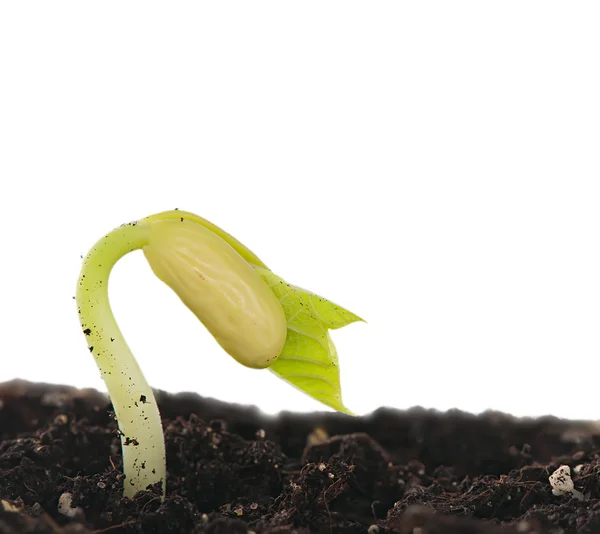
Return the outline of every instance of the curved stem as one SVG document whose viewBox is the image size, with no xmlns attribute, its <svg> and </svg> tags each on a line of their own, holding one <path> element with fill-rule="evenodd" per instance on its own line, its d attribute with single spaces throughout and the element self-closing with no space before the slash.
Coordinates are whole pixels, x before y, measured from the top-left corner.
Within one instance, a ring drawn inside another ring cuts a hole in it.
<svg viewBox="0 0 600 534">
<path fill-rule="evenodd" d="M 87 339 L 88 346 L 100 370 L 112 402 L 120 430 L 123 455 L 123 466 L 125 475 L 124 496 L 130 497 L 150 484 L 162 482 L 163 498 L 165 493 L 166 471 L 165 448 L 161 419 L 153 393 L 126 342 L 113 316 L 108 297 L 108 278 L 113 267 L 118 260 L 129 252 L 142 248 L 147 244 L 147 226 L 131 223 L 117 228 L 97 242 L 85 258 L 78 283 L 76 297 L 82 329 Z"/>
</svg>

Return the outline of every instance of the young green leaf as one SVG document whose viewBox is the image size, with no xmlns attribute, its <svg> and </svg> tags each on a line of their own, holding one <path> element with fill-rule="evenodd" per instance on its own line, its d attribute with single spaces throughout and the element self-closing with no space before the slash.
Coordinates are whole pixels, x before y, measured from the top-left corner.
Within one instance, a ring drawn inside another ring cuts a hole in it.
<svg viewBox="0 0 600 534">
<path fill-rule="evenodd" d="M 341 327 L 357 321 L 363 321 L 358 316 L 331 302 L 310 292 L 287 283 L 268 269 L 256 267 L 256 271 L 270 287 L 282 305 L 287 320 L 287 338 L 279 358 L 268 368 L 281 378 L 310 396 L 328 406 L 344 413 L 354 415 L 342 402 L 339 370 L 337 352 L 327 329 Z"/>
</svg>

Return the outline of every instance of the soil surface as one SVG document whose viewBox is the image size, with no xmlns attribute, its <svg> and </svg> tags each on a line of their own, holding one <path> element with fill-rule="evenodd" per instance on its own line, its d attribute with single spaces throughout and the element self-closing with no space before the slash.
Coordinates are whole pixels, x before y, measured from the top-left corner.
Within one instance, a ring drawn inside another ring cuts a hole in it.
<svg viewBox="0 0 600 534">
<path fill-rule="evenodd" d="M 342 533 L 467 534 L 600 533 L 600 427 L 597 423 L 560 420 L 556 418 L 520 419 L 492 411 L 480 416 L 454 411 L 444 413 L 416 408 L 406 411 L 380 409 L 367 417 L 355 418 L 332 413 L 264 415 L 252 407 L 232 405 L 189 394 L 170 395 L 158 392 L 166 439 L 168 477 L 165 503 L 150 489 L 130 499 L 122 498 L 121 447 L 107 397 L 95 391 L 15 381 L 0 384 L 0 534 L 180 533 L 241 534 Z M 561 465 L 569 465 L 576 494 L 554 495 L 548 477 Z"/>
</svg>

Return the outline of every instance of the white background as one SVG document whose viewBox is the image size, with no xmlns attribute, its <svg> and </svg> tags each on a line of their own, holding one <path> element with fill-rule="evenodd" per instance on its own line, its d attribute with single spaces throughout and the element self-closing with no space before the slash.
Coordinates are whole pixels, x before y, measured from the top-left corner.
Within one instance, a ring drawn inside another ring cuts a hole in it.
<svg viewBox="0 0 600 534">
<path fill-rule="evenodd" d="M 3 2 L 0 8 L 0 355 L 0 380 L 19 378 L 104 388 L 80 330 L 73 296 L 83 254 L 105 233 L 122 223 L 175 207 L 198 213 L 226 229 L 252 249 L 279 275 L 345 306 L 369 321 L 332 333 L 340 354 L 344 401 L 360 414 L 380 406 L 458 408 L 476 412 L 492 408 L 523 415 L 552 414 L 577 418 L 599 418 L 600 328 L 600 44 L 598 3 L 510 2 L 343 2 L 142 3 L 128 2 Z M 116 317 L 152 386 L 172 391 L 188 390 L 230 401 L 256 404 L 265 411 L 319 409 L 319 405 L 268 373 L 244 369 L 228 357 L 169 289 L 153 276 L 140 251 L 121 260 L 112 274 L 110 292 Z"/>
</svg>

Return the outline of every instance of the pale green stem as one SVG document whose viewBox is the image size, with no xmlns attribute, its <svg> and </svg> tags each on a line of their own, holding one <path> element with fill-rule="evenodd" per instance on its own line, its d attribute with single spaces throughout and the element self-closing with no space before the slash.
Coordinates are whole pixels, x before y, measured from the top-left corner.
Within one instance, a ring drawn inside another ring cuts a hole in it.
<svg viewBox="0 0 600 534">
<path fill-rule="evenodd" d="M 130 497 L 150 484 L 161 482 L 164 497 L 166 477 L 166 463 L 164 440 L 161 419 L 153 393 L 126 342 L 113 316 L 108 297 L 108 279 L 112 268 L 119 259 L 130 252 L 144 247 L 147 243 L 147 226 L 132 223 L 117 228 L 97 242 L 84 260 L 76 295 L 81 325 L 88 342 L 88 346 L 100 370 L 112 402 L 121 435 L 125 478 L 124 495 Z"/>
</svg>

